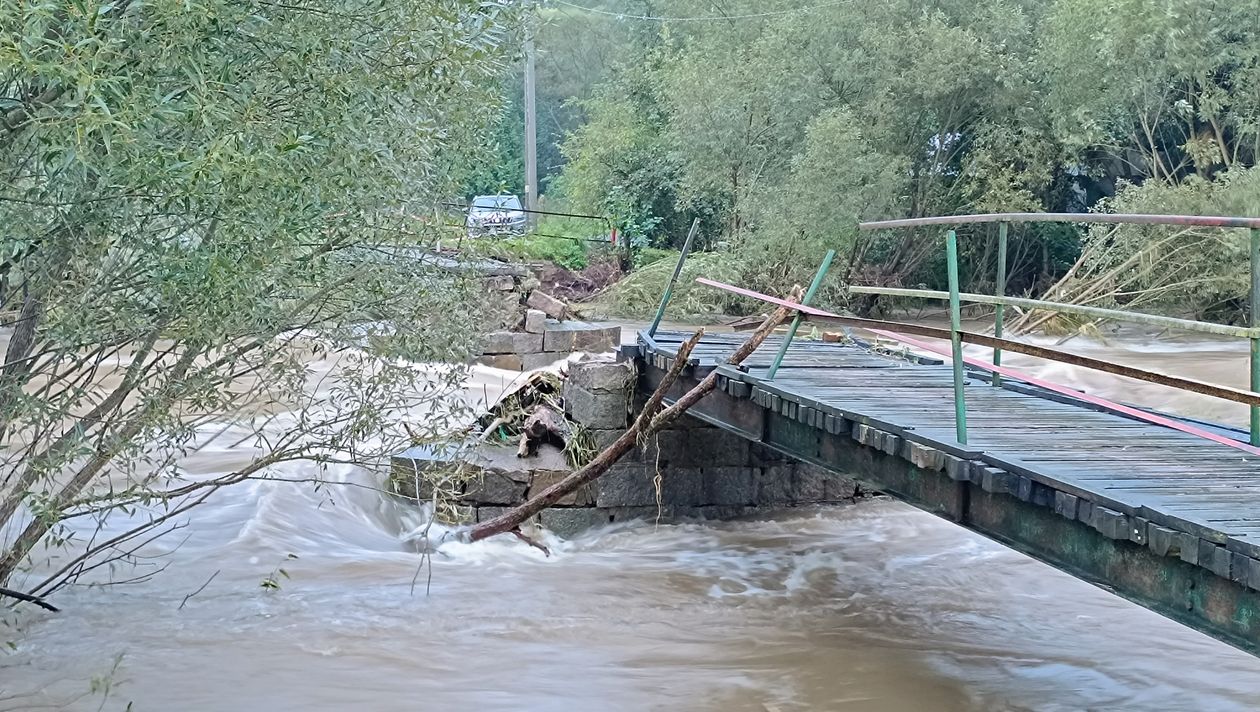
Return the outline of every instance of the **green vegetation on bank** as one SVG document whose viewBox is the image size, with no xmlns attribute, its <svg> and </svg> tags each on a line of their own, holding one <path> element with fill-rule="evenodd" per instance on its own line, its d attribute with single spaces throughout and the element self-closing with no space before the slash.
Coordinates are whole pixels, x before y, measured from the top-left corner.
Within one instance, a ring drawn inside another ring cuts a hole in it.
<svg viewBox="0 0 1260 712">
<path fill-rule="evenodd" d="M 615 262 L 620 265 L 624 259 L 623 243 L 615 245 L 611 242 L 607 224 L 592 219 L 547 216 L 539 221 L 535 228 L 523 235 L 479 238 L 472 249 L 486 255 L 512 261 L 535 262 L 549 262 L 578 273 L 595 262 Z M 675 261 L 678 250 L 640 245 L 632 250 L 632 267 L 636 270 L 662 260 Z"/>
<path fill-rule="evenodd" d="M 849 303 L 839 285 L 850 282 L 944 286 L 939 230 L 857 233 L 857 220 L 995 211 L 1075 211 L 1102 209 L 1260 214 L 1254 174 L 1260 139 L 1260 0 L 1208 3 L 1191 0 L 899 0 L 858 4 L 784 0 L 772 4 L 778 14 L 726 21 L 641 20 L 567 10 L 542 10 L 539 48 L 549 64 L 575 69 L 562 84 L 570 94 L 543 96 L 544 106 L 566 106 L 560 137 L 551 128 L 545 189 L 577 211 L 611 215 L 647 246 L 677 248 L 694 216 L 702 219 L 700 249 L 722 252 L 721 264 L 745 285 L 774 291 L 807 279 L 828 247 L 841 252 L 823 303 L 869 310 L 872 300 Z M 1077 228 L 1038 224 L 1013 228 L 1010 261 L 1012 292 L 1040 294 L 1054 286 L 1061 298 L 1213 316 L 1236 319 L 1245 285 L 1238 272 L 1245 235 L 1163 228 Z M 659 14 L 626 2 L 590 0 L 589 6 L 635 14 L 699 17 L 756 15 L 768 6 L 755 0 L 725 2 L 720 13 L 704 0 L 680 0 Z M 961 229 L 963 271 L 971 289 L 991 287 L 994 272 L 993 227 Z M 1173 244 L 1189 260 L 1167 260 Z"/>
<path fill-rule="evenodd" d="M 528 261 L 542 260 L 552 262 L 571 271 L 580 271 L 589 265 L 591 251 L 604 246 L 594 241 L 607 238 L 606 228 L 598 222 L 591 220 L 546 216 L 538 222 L 537 227 L 529 234 L 502 239 L 498 245 L 505 255 Z"/>
<path fill-rule="evenodd" d="M 669 309 L 670 318 L 703 321 L 718 315 L 743 313 L 751 307 L 721 291 L 697 285 L 694 279 L 700 275 L 724 281 L 739 277 L 727 255 L 715 253 L 693 254 L 686 263 L 673 293 Z M 660 259 L 632 272 L 624 277 L 592 305 L 593 311 L 609 316 L 632 318 L 650 318 L 658 307 L 662 293 L 672 274 L 676 263 L 676 252 L 665 259 Z"/>
</svg>

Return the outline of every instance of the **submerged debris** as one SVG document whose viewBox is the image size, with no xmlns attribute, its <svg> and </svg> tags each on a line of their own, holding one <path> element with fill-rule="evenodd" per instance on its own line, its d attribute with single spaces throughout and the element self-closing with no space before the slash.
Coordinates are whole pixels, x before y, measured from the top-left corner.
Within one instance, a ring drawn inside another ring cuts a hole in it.
<svg viewBox="0 0 1260 712">
<path fill-rule="evenodd" d="M 595 453 L 594 442 L 582 425 L 569 419 L 565 413 L 561 386 L 568 372 L 535 371 L 525 375 L 492 407 L 476 422 L 480 441 L 498 444 L 517 444 L 519 457 L 533 457 L 541 444 L 549 443 L 563 450 L 570 466 L 576 469 L 587 463 Z"/>
</svg>

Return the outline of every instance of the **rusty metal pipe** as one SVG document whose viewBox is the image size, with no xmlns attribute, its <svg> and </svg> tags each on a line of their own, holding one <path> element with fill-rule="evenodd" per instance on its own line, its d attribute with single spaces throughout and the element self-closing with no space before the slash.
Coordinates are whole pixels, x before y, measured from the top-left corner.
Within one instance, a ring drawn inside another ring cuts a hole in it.
<svg viewBox="0 0 1260 712">
<path fill-rule="evenodd" d="M 857 225 L 860 230 L 871 230 L 914 227 L 1012 222 L 1046 222 L 1181 225 L 1228 228 L 1243 228 L 1260 229 L 1260 218 L 1212 216 L 1128 214 L 1085 213 L 991 213 L 969 215 L 941 216 L 862 222 Z"/>
<path fill-rule="evenodd" d="M 1260 406 L 1260 393 L 1145 370 L 1048 348 L 971 332 L 961 331 L 960 335 L 963 342 L 989 347 L 998 347 L 1008 351 L 1083 367 L 1176 388 L 1235 402 Z M 907 323 L 841 316 L 700 277 L 697 282 L 769 303 L 796 309 L 805 315 L 807 321 L 818 324 L 828 324 L 894 332 L 950 341 L 950 330 Z"/>
<path fill-rule="evenodd" d="M 1145 381 L 1240 403 L 1260 406 L 1260 393 L 1210 383 L 1136 368 L 1058 350 L 961 330 L 959 334 L 963 342 L 1022 354 Z M 946 340 L 950 340 L 950 330 L 894 322 L 846 317 L 826 317 L 808 314 L 805 320 L 819 324 L 833 323 L 847 326 L 891 331 Z"/>
<path fill-rule="evenodd" d="M 961 293 L 960 298 L 965 302 L 993 305 L 1008 305 L 1033 310 L 1043 310 L 1084 316 L 1093 319 L 1124 321 L 1158 327 L 1244 338 L 1260 338 L 1260 330 L 1250 327 L 1242 327 L 1134 312 L 1064 303 L 1013 297 L 1001 297 L 970 293 Z M 910 289 L 851 285 L 848 290 L 853 293 L 940 300 L 949 300 L 949 293 L 940 290 Z"/>
</svg>

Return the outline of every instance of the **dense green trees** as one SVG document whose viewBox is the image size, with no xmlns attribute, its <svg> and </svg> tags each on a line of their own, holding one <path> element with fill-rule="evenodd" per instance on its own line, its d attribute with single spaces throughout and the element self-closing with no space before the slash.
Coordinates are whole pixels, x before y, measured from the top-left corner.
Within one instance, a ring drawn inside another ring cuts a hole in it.
<svg viewBox="0 0 1260 712">
<path fill-rule="evenodd" d="M 1251 0 L 1200 3 L 1175 0 L 1156 2 L 1129 0 L 1099 4 L 1085 0 L 1057 0 L 1046 18 L 1044 38 L 1036 58 L 1046 75 L 1045 85 L 1057 137 L 1073 150 L 1098 149 L 1118 159 L 1132 161 L 1134 174 L 1174 183 L 1191 174 L 1207 178 L 1226 168 L 1256 164 L 1260 138 L 1260 5 Z"/>
<path fill-rule="evenodd" d="M 667 5 L 670 19 L 623 19 L 619 25 L 638 42 L 585 104 L 589 122 L 571 133 L 563 147 L 569 161 L 557 185 L 578 209 L 604 209 L 613 195 L 660 221 L 652 242 L 668 246 L 681 238 L 689 215 L 700 214 L 749 263 L 746 278 L 754 283 L 785 277 L 837 246 L 865 282 L 940 283 L 936 234 L 910 232 L 859 237 L 852 230 L 855 220 L 999 210 L 1082 210 L 1109 196 L 1158 212 L 1149 197 L 1170 189 L 1169 200 L 1192 212 L 1212 209 L 1213 202 L 1196 202 L 1211 183 L 1256 164 L 1260 125 L 1260 0 L 1214 3 L 1181 0 L 1094 2 L 1087 0 L 891 0 L 879 3 L 725 2 L 719 13 L 711 3 L 688 0 Z M 1080 232 L 1041 226 L 1017 232 L 1013 285 L 1037 291 L 1061 277 L 1080 253 Z M 975 275 L 992 273 L 986 233 L 974 231 L 963 244 Z M 1124 197 L 1139 182 L 1151 185 L 1141 196 Z"/>
<path fill-rule="evenodd" d="M 536 53 L 536 98 L 539 181 L 543 192 L 550 191 L 565 162 L 560 148 L 564 138 L 588 120 L 587 102 L 615 63 L 625 61 L 634 41 L 612 18 L 559 7 L 555 8 L 538 7 L 529 22 L 522 16 L 507 37 L 512 54 L 499 77 L 503 105 L 487 142 L 474 148 L 475 153 L 460 181 L 460 192 L 466 197 L 487 193 L 506 192 L 521 195 L 524 191 L 523 137 L 524 133 L 522 39 L 527 27 L 534 28 Z"/>
</svg>

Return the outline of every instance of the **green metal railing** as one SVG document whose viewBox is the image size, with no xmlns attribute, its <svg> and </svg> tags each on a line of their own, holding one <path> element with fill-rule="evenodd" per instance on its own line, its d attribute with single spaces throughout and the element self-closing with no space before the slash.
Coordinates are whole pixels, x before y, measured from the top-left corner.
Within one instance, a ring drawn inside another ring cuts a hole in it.
<svg viewBox="0 0 1260 712">
<path fill-rule="evenodd" d="M 700 219 L 696 218 L 693 222 L 672 274 L 663 291 L 660 303 L 653 320 L 646 332 L 649 337 L 654 336 L 662 320 L 685 262 L 690 252 L 693 241 L 699 227 Z M 769 369 L 768 379 L 772 380 L 779 369 L 800 325 L 804 319 L 802 312 L 797 312 Z M 835 257 L 835 250 L 828 250 L 800 304 L 804 306 L 808 306 L 820 288 Z"/>
<path fill-rule="evenodd" d="M 1249 324 L 1253 330 L 1260 331 L 1260 269 L 1260 227 L 1253 227 L 1250 232 L 1250 274 L 1251 278 L 1250 291 Z M 1260 391 L 1260 335 L 1253 334 L 1250 340 L 1250 374 L 1249 387 L 1253 392 Z M 1260 407 L 1250 406 L 1250 444 L 1260 447 Z"/>
<path fill-rule="evenodd" d="M 965 380 L 961 331 L 961 310 L 957 242 L 956 230 L 950 229 L 946 235 L 947 263 L 949 294 L 949 301 L 951 356 L 955 409 L 955 428 L 958 443 L 967 444 L 967 429 L 964 384 Z"/>
<path fill-rule="evenodd" d="M 686 259 L 690 252 L 694 239 L 698 232 L 700 224 L 700 218 L 695 218 L 688 233 L 671 277 L 663 292 L 660 304 L 648 331 L 649 336 L 654 336 L 664 316 L 666 308 L 670 300 Z"/>
<path fill-rule="evenodd" d="M 808 308 L 820 288 L 834 258 L 834 250 L 828 251 L 806 292 L 770 366 L 766 380 L 774 380 L 803 320 L 880 329 L 893 327 L 903 332 L 950 339 L 955 409 L 955 434 L 960 445 L 968 442 L 963 342 L 992 347 L 992 365 L 999 370 L 1004 350 L 1060 361 L 1246 404 L 1250 413 L 1250 445 L 1260 446 L 1260 218 L 1126 214 L 1060 213 L 998 213 L 990 214 L 929 217 L 859 223 L 860 230 L 947 226 L 945 241 L 949 290 L 942 291 L 850 285 L 851 293 L 948 300 L 950 324 L 949 330 L 831 315 Z M 1015 222 L 1044 222 L 1177 225 L 1248 229 L 1250 233 L 1250 256 L 1251 276 L 1249 325 L 1243 327 L 1073 304 L 1006 296 L 1009 225 Z M 1005 306 L 1054 311 L 1101 319 L 1124 321 L 1201 333 L 1246 338 L 1250 340 L 1249 391 L 1153 372 L 1004 339 Z M 998 240 L 995 292 L 992 296 L 961 292 L 956 225 L 998 223 Z M 961 330 L 961 310 L 963 302 L 994 305 L 994 337 Z M 654 334 L 662 319 L 698 226 L 698 220 L 692 227 L 648 333 Z M 765 299 L 769 297 L 703 279 L 699 281 Z M 1001 374 L 994 369 L 991 385 L 1001 386 Z M 786 307 L 786 301 L 770 299 Z"/>
<path fill-rule="evenodd" d="M 1004 221 L 999 224 L 997 267 L 997 275 L 995 285 L 997 294 L 1005 295 L 1007 288 L 1007 255 L 1009 222 Z M 995 325 L 994 334 L 996 338 L 1003 338 L 1004 330 L 1004 305 L 1000 303 L 995 306 Z M 1002 352 L 1000 348 L 994 348 L 993 353 L 993 362 L 994 366 L 1000 366 Z M 991 384 L 996 387 L 1001 387 L 1001 375 L 994 371 Z"/>
<path fill-rule="evenodd" d="M 1220 388 L 1195 388 L 1200 392 L 1248 403 L 1250 414 L 1250 445 L 1260 446 L 1260 406 L 1255 403 L 1255 394 L 1260 391 L 1260 218 L 1159 215 L 1053 213 L 999 213 L 995 214 L 932 217 L 860 223 L 859 228 L 864 230 L 999 223 L 995 296 L 962 293 L 960 287 L 957 236 L 952 226 L 945 235 L 949 291 L 943 292 L 930 290 L 851 286 L 849 291 L 856 293 L 949 300 L 956 436 L 959 443 L 967 444 L 966 403 L 962 347 L 963 340 L 975 342 L 982 340 L 961 330 L 961 306 L 963 302 L 995 305 L 994 342 L 1003 342 L 1005 305 L 1083 315 L 1093 318 L 1133 322 L 1197 332 L 1248 338 L 1250 342 L 1250 393 L 1231 394 Z M 1248 328 L 1041 300 L 1007 297 L 1007 246 L 1009 226 L 1011 222 L 1048 222 L 1181 225 L 1249 229 L 1251 278 Z M 994 343 L 992 363 L 996 368 L 1001 366 L 1002 348 Z M 1000 374 L 994 371 L 992 385 L 1001 385 Z M 1168 379 L 1179 381 L 1182 387 L 1193 382 L 1183 379 Z"/>
<path fill-rule="evenodd" d="M 801 312 L 797 312 L 781 345 L 769 369 L 767 379 L 773 380 L 804 317 Z M 835 256 L 835 250 L 829 250 L 826 254 L 812 281 L 810 286 L 801 301 L 801 305 L 808 306 L 819 289 L 826 275 Z"/>
</svg>

